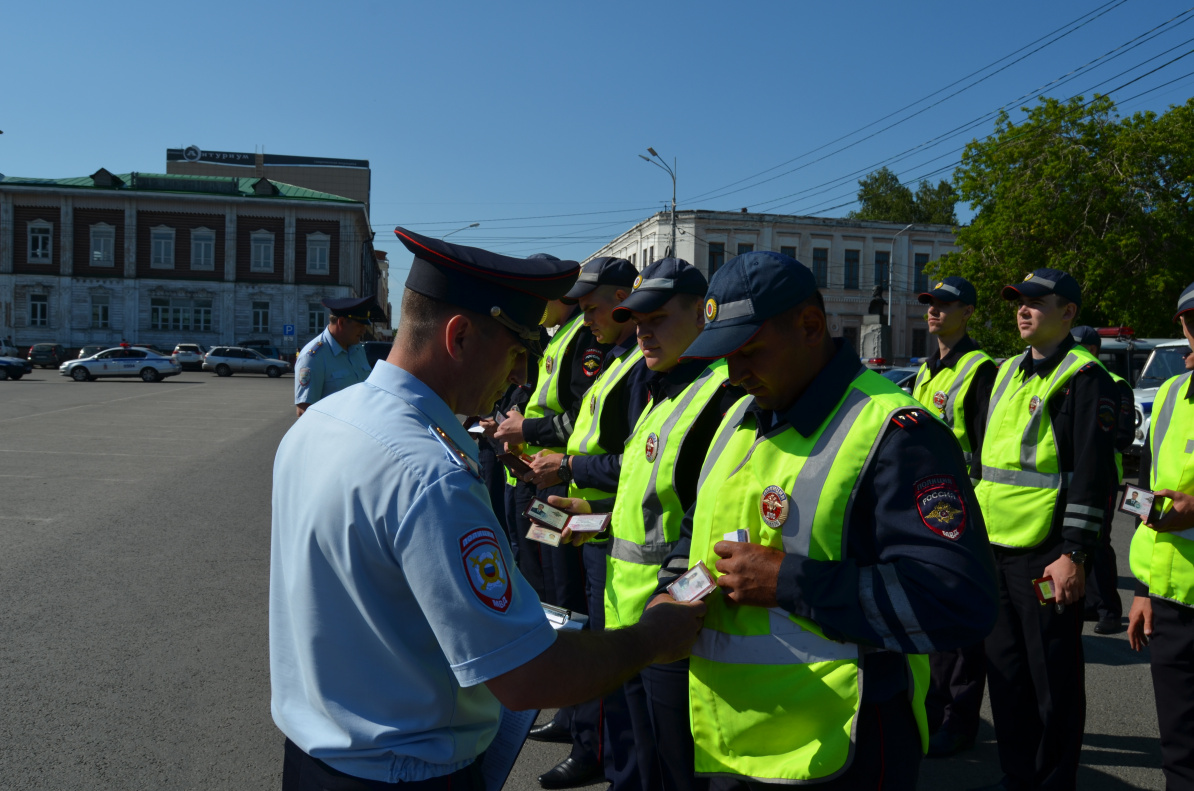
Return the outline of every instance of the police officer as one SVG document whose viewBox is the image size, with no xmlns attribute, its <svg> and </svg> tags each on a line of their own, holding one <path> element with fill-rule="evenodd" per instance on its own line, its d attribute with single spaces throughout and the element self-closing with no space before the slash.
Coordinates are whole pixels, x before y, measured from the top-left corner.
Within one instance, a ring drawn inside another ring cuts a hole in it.
<svg viewBox="0 0 1194 791">
<path fill-rule="evenodd" d="M 1115 491 L 1111 491 L 1107 509 L 1099 536 L 1099 545 L 1093 556 L 1087 581 L 1084 620 L 1095 621 L 1094 632 L 1098 634 L 1113 634 L 1122 630 L 1122 603 L 1118 590 L 1118 573 L 1116 556 L 1110 540 L 1110 533 L 1115 512 Z M 1100 360 L 1115 386 L 1119 399 L 1115 444 L 1117 484 L 1123 485 L 1123 468 L 1122 453 L 1133 443 L 1135 427 L 1134 393 L 1127 381 L 1112 371 Z M 1103 340 L 1095 328 L 1084 325 L 1073 329 L 1071 333 L 1077 344 L 1085 348 L 1098 360 Z"/>
<path fill-rule="evenodd" d="M 1072 276 L 1056 269 L 1037 269 L 1018 284 L 1003 288 L 1002 297 L 1015 303 L 1019 332 L 1030 348 L 1002 364 L 994 386 L 980 458 L 981 479 L 976 492 L 994 549 L 999 582 L 1000 610 L 997 624 L 985 641 L 991 702 L 1003 777 L 997 789 L 1074 789 L 1085 723 L 1084 663 L 1081 636 L 1086 564 L 1097 547 L 1111 489 L 1115 487 L 1114 444 L 1119 401 L 1111 380 L 1098 361 L 1069 335 L 1083 295 Z M 1034 580 L 1051 577 L 1056 605 L 1041 606 Z"/>
<path fill-rule="evenodd" d="M 799 262 L 774 252 L 755 252 L 733 258 L 713 275 L 708 293 L 705 328 L 684 357 L 727 360 L 729 381 L 750 393 L 722 421 L 700 476 L 695 508 L 690 513 L 691 549 L 682 542 L 675 552 L 716 571 L 718 591 L 709 596 L 705 626 L 690 659 L 691 716 L 697 774 L 717 775 L 713 788 L 789 787 L 800 783 L 826 789 L 913 789 L 928 735 L 923 704 L 928 678 L 927 653 L 972 644 L 983 637 L 996 615 L 994 572 L 983 524 L 958 445 L 946 426 L 883 377 L 862 367 L 856 354 L 840 339 L 830 338 L 823 303 L 812 273 Z M 723 540 L 723 533 L 748 530 L 748 542 Z"/>
<path fill-rule="evenodd" d="M 324 299 L 321 304 L 328 309 L 331 315 L 328 326 L 301 350 L 295 363 L 295 401 L 297 417 L 301 417 L 308 407 L 325 397 L 364 380 L 370 372 L 366 355 L 360 341 L 371 325 L 371 311 L 374 301 L 372 296 L 362 298 Z"/>
<path fill-rule="evenodd" d="M 703 607 L 669 607 L 632 628 L 605 633 L 555 633 L 515 567 L 480 481 L 473 446 L 454 414 L 480 413 L 525 372 L 527 350 L 537 353 L 538 321 L 549 298 L 557 297 L 575 280 L 574 266 L 513 259 L 396 230 L 415 257 L 407 281 L 398 336 L 388 360 L 378 364 L 365 384 L 315 403 L 280 443 L 274 470 L 270 611 L 272 713 L 286 737 L 283 789 L 483 789 L 477 758 L 489 745 L 498 727 L 501 704 L 514 710 L 565 705 L 599 696 L 648 663 L 681 659 L 698 630 Z"/>
<path fill-rule="evenodd" d="M 948 425 L 962 449 L 968 468 L 973 461 L 974 451 L 981 446 L 988 404 L 998 365 L 968 335 L 967 325 L 975 310 L 976 293 L 972 284 L 962 277 L 952 276 L 938 281 L 929 291 L 919 294 L 918 301 L 927 306 L 926 317 L 929 333 L 937 338 L 937 350 L 922 364 L 914 384 L 913 397 Z M 931 736 L 927 756 L 931 758 L 948 756 L 969 748 L 977 736 L 986 677 L 984 645 L 980 642 L 954 650 L 930 653 L 930 686 L 926 706 Z"/>
<path fill-rule="evenodd" d="M 1130 564 L 1138 583 L 1129 616 L 1128 636 L 1133 649 L 1149 648 L 1166 788 L 1175 791 L 1194 789 L 1194 589 L 1194 473 L 1189 464 L 1189 442 L 1194 433 L 1194 378 L 1189 371 L 1167 380 L 1156 394 L 1149 433 L 1141 459 L 1140 486 L 1156 492 L 1155 509 L 1159 513 L 1138 527 L 1131 543 Z M 1180 321 L 1184 336 L 1194 350 L 1194 282 L 1179 297 L 1175 319 Z M 1186 359 L 1187 370 L 1194 366 L 1194 353 Z"/>
</svg>

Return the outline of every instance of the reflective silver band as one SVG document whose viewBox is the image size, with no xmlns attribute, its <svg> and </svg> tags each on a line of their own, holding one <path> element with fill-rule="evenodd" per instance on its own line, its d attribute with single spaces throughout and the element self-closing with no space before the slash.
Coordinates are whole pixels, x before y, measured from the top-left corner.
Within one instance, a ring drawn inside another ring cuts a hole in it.
<svg viewBox="0 0 1194 791">
<path fill-rule="evenodd" d="M 882 578 L 890 603 L 905 632 L 919 653 L 927 654 L 933 651 L 934 646 L 920 625 L 906 593 L 899 579 L 894 565 L 887 563 L 880 563 L 878 567 L 879 573 Z"/>
<path fill-rule="evenodd" d="M 1098 532 L 1101 527 L 1101 521 L 1095 521 L 1072 517 L 1063 518 L 1063 527 L 1074 527 L 1094 532 Z"/>
<path fill-rule="evenodd" d="M 1066 513 L 1082 514 L 1094 517 L 1101 520 L 1105 513 L 1105 509 L 1075 504 L 1067 504 L 1066 509 Z"/>
<path fill-rule="evenodd" d="M 1042 473 L 1033 471 L 1011 470 L 984 466 L 982 468 L 982 479 L 989 482 L 1030 488 L 1055 489 L 1066 488 L 1072 478 L 1072 473 Z"/>
<path fill-rule="evenodd" d="M 957 288 L 953 286 L 946 284 L 942 283 L 942 284 L 933 289 L 933 291 L 946 291 L 953 294 L 957 296 L 961 296 L 961 291 Z"/>
<path fill-rule="evenodd" d="M 615 559 L 633 564 L 659 566 L 675 547 L 678 542 L 673 542 L 644 546 L 615 536 L 611 542 L 610 556 Z"/>
<path fill-rule="evenodd" d="M 770 633 L 763 635 L 734 635 L 717 631 L 707 625 L 698 635 L 692 654 L 707 660 L 725 664 L 791 665 L 859 659 L 858 645 L 830 641 L 802 628 L 782 610 L 770 609 Z"/>
<path fill-rule="evenodd" d="M 1047 279 L 1038 275 L 1033 274 L 1026 282 L 1031 283 L 1038 283 L 1046 285 L 1053 289 L 1057 285 L 1056 281 Z"/>
<path fill-rule="evenodd" d="M 753 302 L 749 299 L 722 304 L 717 306 L 717 311 L 712 323 L 728 320 L 750 317 L 754 315 Z"/>
<path fill-rule="evenodd" d="M 590 283 L 597 284 L 599 277 L 599 273 L 583 272 L 578 275 L 576 282 L 581 283 Z"/>
<path fill-rule="evenodd" d="M 635 290 L 671 290 L 675 288 L 675 280 L 670 278 L 652 278 L 641 281 Z"/>
</svg>

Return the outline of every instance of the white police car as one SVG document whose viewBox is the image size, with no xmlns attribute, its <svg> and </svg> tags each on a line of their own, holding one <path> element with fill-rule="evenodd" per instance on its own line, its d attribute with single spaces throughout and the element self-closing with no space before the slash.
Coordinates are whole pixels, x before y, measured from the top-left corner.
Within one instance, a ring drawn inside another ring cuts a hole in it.
<svg viewBox="0 0 1194 791">
<path fill-rule="evenodd" d="M 1185 340 L 1162 341 L 1155 345 L 1137 380 L 1134 384 L 1135 416 L 1136 429 L 1132 447 L 1125 452 L 1136 456 L 1142 452 L 1145 439 L 1148 433 L 1152 410 L 1158 389 L 1167 379 L 1186 372 L 1185 359 L 1191 348 Z"/>
<path fill-rule="evenodd" d="M 168 357 L 151 350 L 139 347 L 118 347 L 107 349 L 87 358 L 67 361 L 60 366 L 60 374 L 69 377 L 79 382 L 89 381 L 100 377 L 137 377 L 147 382 L 155 382 L 165 377 L 181 374 L 181 366 Z"/>
</svg>

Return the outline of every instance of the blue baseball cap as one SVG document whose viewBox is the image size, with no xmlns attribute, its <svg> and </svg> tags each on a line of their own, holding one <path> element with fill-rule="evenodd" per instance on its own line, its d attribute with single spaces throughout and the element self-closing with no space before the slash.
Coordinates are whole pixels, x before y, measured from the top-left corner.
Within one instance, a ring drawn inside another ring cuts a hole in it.
<svg viewBox="0 0 1194 791">
<path fill-rule="evenodd" d="M 952 302 L 959 301 L 966 305 L 975 306 L 977 299 L 976 290 L 970 282 L 964 278 L 957 276 L 950 276 L 937 281 L 929 290 L 918 295 L 918 301 L 923 304 L 929 304 L 934 297 L 944 302 Z"/>
<path fill-rule="evenodd" d="M 630 319 L 632 312 L 648 313 L 657 310 L 677 294 L 705 295 L 708 289 L 708 281 L 699 270 L 683 259 L 668 257 L 659 260 L 649 265 L 636 277 L 631 294 L 611 311 L 615 321 L 624 322 Z"/>
<path fill-rule="evenodd" d="M 765 321 L 807 300 L 817 292 L 816 280 L 812 272 L 797 260 L 776 252 L 760 251 L 737 256 L 724 264 L 713 276 L 706 295 L 705 312 L 706 324 L 694 342 L 682 355 L 680 359 L 714 359 L 729 356 L 751 340 Z"/>
<path fill-rule="evenodd" d="M 1076 343 L 1083 346 L 1094 346 L 1101 349 L 1102 339 L 1097 330 L 1091 326 L 1087 325 L 1083 325 L 1072 328 L 1071 335 Z"/>
<path fill-rule="evenodd" d="M 1194 309 L 1194 283 L 1190 283 L 1181 294 L 1178 299 L 1177 310 L 1174 316 L 1175 322 L 1182 314 Z"/>
<path fill-rule="evenodd" d="M 1081 289 L 1077 281 L 1069 274 L 1056 269 L 1042 268 L 1027 274 L 1021 283 L 1005 286 L 1001 293 L 1004 300 L 1015 300 L 1022 296 L 1030 298 L 1056 294 L 1081 307 L 1082 300 Z"/>
</svg>

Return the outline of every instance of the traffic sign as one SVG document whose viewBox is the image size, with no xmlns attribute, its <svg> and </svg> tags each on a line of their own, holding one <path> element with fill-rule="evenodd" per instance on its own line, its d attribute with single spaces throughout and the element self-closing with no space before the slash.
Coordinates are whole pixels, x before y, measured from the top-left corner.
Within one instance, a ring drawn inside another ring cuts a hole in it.
<svg viewBox="0 0 1194 791">
<path fill-rule="evenodd" d="M 284 336 L 295 336 L 295 325 L 291 324 L 285 324 L 283 327 L 283 332 Z"/>
</svg>

